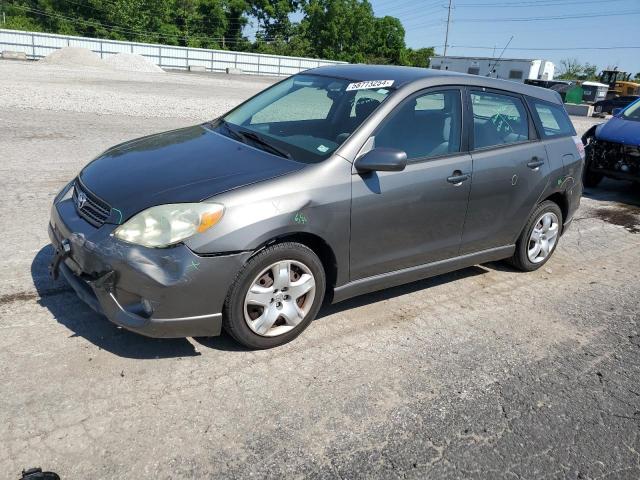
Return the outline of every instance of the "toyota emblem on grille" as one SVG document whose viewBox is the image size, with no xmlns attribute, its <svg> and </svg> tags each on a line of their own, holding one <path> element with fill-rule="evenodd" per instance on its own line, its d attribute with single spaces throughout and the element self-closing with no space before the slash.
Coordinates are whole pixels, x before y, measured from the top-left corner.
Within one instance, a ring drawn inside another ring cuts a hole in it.
<svg viewBox="0 0 640 480">
<path fill-rule="evenodd" d="M 78 209 L 82 209 L 87 201 L 87 197 L 85 193 L 83 192 L 79 192 L 77 196 L 77 200 L 76 204 Z"/>
</svg>

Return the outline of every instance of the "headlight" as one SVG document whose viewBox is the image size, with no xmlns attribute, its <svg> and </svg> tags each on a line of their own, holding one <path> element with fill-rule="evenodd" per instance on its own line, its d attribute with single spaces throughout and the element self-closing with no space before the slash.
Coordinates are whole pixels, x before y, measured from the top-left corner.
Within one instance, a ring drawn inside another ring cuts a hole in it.
<svg viewBox="0 0 640 480">
<path fill-rule="evenodd" d="M 54 204 L 56 204 L 60 202 L 68 199 L 72 197 L 74 181 L 71 181 L 57 194 L 54 200 Z"/>
<path fill-rule="evenodd" d="M 124 241 L 150 247 L 162 248 L 177 243 L 197 233 L 204 232 L 220 221 L 225 208 L 220 204 L 208 203 L 186 203 L 182 204 L 169 204 L 152 207 L 137 214 L 116 229 L 112 235 Z"/>
</svg>

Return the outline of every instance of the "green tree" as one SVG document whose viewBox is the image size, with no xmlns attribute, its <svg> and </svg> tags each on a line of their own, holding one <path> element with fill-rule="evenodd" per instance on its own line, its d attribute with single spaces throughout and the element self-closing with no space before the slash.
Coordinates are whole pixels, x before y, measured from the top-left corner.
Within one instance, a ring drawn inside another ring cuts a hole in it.
<svg viewBox="0 0 640 480">
<path fill-rule="evenodd" d="M 561 60 L 560 65 L 561 65 L 560 72 L 559 79 L 577 79 L 581 74 L 583 70 L 583 67 L 576 58 L 570 58 Z"/>
<path fill-rule="evenodd" d="M 270 41 L 278 38 L 288 42 L 292 36 L 296 31 L 296 27 L 290 20 L 289 15 L 299 10 L 302 0 L 251 0 L 250 3 L 249 13 L 257 19 L 262 38 L 266 41 Z"/>
<path fill-rule="evenodd" d="M 415 50 L 406 48 L 404 27 L 398 18 L 388 16 L 376 18 L 369 0 L 83 0 L 13 0 L 10 4 L 0 1 L 7 18 L 6 28 L 41 31 L 93 37 L 208 48 L 225 48 L 240 51 L 252 51 L 284 55 L 305 56 L 341 60 L 356 63 L 404 64 L 426 67 L 434 49 L 427 48 Z M 252 42 L 242 33 L 250 18 L 256 20 L 259 30 Z M 302 19 L 297 23 L 290 20 L 295 12 L 303 13 Z"/>
<path fill-rule="evenodd" d="M 435 55 L 435 50 L 432 46 L 427 48 L 415 49 L 407 48 L 403 56 L 403 64 L 406 65 L 425 68 L 430 66 L 430 58 Z"/>
</svg>

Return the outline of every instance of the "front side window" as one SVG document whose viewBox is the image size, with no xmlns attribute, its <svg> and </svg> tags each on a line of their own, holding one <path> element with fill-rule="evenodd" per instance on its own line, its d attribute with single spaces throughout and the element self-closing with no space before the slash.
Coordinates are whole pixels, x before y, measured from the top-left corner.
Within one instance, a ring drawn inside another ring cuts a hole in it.
<svg viewBox="0 0 640 480">
<path fill-rule="evenodd" d="M 306 163 L 317 163 L 330 156 L 392 92 L 392 87 L 382 88 L 367 88 L 350 80 L 307 74 L 299 74 L 277 84 L 254 97 L 214 123 L 214 129 L 222 134 L 291 159 Z"/>
<path fill-rule="evenodd" d="M 410 98 L 399 106 L 390 115 L 375 134 L 374 147 L 392 148 L 406 152 L 409 160 L 443 155 L 460 151 L 460 144 L 462 120 L 461 95 L 459 90 L 450 90 L 446 91 L 429 93 Z"/>
<path fill-rule="evenodd" d="M 575 131 L 569 118 L 565 111 L 560 106 L 534 100 L 532 100 L 534 109 L 540 120 L 542 127 L 543 134 L 546 138 L 562 136 L 571 136 L 575 135 Z"/>
<path fill-rule="evenodd" d="M 488 92 L 471 92 L 474 128 L 474 148 L 485 148 L 527 141 L 529 137 L 529 130 L 527 114 L 523 103 L 519 98 Z"/>
</svg>

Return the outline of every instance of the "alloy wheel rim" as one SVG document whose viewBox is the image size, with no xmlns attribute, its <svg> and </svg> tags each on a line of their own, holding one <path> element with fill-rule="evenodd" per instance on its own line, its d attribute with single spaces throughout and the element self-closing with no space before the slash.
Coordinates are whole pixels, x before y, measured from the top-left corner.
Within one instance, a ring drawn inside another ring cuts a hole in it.
<svg viewBox="0 0 640 480">
<path fill-rule="evenodd" d="M 546 212 L 538 219 L 532 231 L 529 239 L 527 252 L 529 261 L 533 263 L 540 263 L 550 256 L 557 242 L 559 231 L 559 220 L 556 214 L 552 212 Z"/>
<path fill-rule="evenodd" d="M 315 297 L 316 287 L 315 279 L 310 269 L 301 262 L 293 260 L 282 260 L 272 264 L 260 272 L 251 283 L 245 297 L 243 310 L 245 322 L 253 332 L 261 336 L 272 337 L 282 335 L 292 330 L 303 321 L 311 309 Z"/>
</svg>

